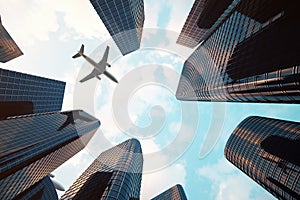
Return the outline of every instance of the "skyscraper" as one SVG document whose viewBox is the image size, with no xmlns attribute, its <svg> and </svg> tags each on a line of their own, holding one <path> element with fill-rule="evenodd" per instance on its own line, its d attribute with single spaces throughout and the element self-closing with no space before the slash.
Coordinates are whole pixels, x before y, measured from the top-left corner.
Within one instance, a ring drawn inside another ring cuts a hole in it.
<svg viewBox="0 0 300 200">
<path fill-rule="evenodd" d="M 7 31 L 2 24 L 1 17 L 0 18 L 0 62 L 4 63 L 17 57 L 23 55 L 22 51 L 19 48 L 15 42 Z"/>
<path fill-rule="evenodd" d="M 144 20 L 144 4 L 143 0 L 113 0 L 115 1 L 107 0 L 90 0 L 94 8 L 104 24 L 118 47 L 123 55 L 125 55 L 138 49 L 139 49 L 142 35 Z"/>
<path fill-rule="evenodd" d="M 0 199 L 11 199 L 42 179 L 63 163 L 85 147 L 100 125 L 100 122 L 95 118 L 80 110 L 74 110 L 76 111 L 44 113 L 40 114 L 25 115 L 17 117 L 13 117 L 0 121 L 0 183 Z"/>
<path fill-rule="evenodd" d="M 177 43 L 187 47 L 194 48 L 202 41 L 206 34 L 208 32 L 212 29 L 214 29 L 214 24 L 218 23 L 223 20 L 227 13 L 231 12 L 232 8 L 238 2 L 231 0 L 224 0 L 220 1 L 216 0 L 195 0 L 195 1 L 187 18 L 179 36 L 177 40 Z M 222 16 L 223 12 L 225 14 Z"/>
<path fill-rule="evenodd" d="M 195 1 L 188 16 L 178 38 L 176 43 L 192 48 L 196 47 L 200 42 L 201 38 L 204 34 L 206 30 L 207 29 L 202 29 L 198 27 L 197 22 L 198 17 L 199 19 L 199 15 L 202 11 L 206 0 L 195 0 Z"/>
<path fill-rule="evenodd" d="M 184 191 L 182 186 L 178 184 L 177 184 L 155 197 L 150 200 L 187 200 L 187 198 Z"/>
<path fill-rule="evenodd" d="M 54 185 L 51 180 L 49 176 L 46 176 L 46 177 L 42 179 L 30 187 L 26 190 L 16 196 L 15 199 L 22 200 L 58 200 L 58 196 Z"/>
<path fill-rule="evenodd" d="M 211 27 L 202 38 L 202 43 L 185 62 L 176 95 L 177 99 L 184 100 L 213 101 L 248 102 L 300 103 L 299 89 L 300 77 L 300 55 L 299 51 L 300 45 L 298 20 L 296 2 L 287 2 L 276 0 L 253 1 L 241 0 L 237 1 L 218 3 L 217 7 L 207 5 L 212 1 L 207 1 L 202 12 L 203 18 L 199 18 L 197 23 L 204 27 Z M 227 9 L 224 9 L 225 4 L 230 4 Z M 223 10 L 225 11 L 220 15 Z"/>
<path fill-rule="evenodd" d="M 54 80 L 49 79 L 31 75 L 13 71 L 2 69 L 0 67 L 0 109 L 1 111 L 0 116 L 0 120 L 12 116 L 17 116 L 27 114 L 39 113 L 57 111 L 61 110 L 64 95 L 65 83 L 60 81 Z"/>
<path fill-rule="evenodd" d="M 69 199 L 78 200 L 83 198 L 91 200 L 106 199 L 116 199 L 121 200 L 138 199 L 140 195 L 140 191 L 143 165 L 143 158 L 141 146 L 138 140 L 134 139 L 130 139 L 100 154 L 98 157 L 73 184 L 60 199 Z"/>
<path fill-rule="evenodd" d="M 300 158 L 297 152 L 300 152 L 300 123 L 261 117 L 248 117 L 239 124 L 230 137 L 225 147 L 225 157 L 233 164 L 276 197 L 280 199 L 300 199 Z"/>
</svg>

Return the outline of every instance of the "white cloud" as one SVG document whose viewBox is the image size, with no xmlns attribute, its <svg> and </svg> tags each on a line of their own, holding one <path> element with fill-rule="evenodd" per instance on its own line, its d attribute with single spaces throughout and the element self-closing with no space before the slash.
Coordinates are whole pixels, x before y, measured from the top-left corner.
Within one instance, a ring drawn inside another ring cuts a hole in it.
<svg viewBox="0 0 300 200">
<path fill-rule="evenodd" d="M 252 180 L 241 172 L 236 169 L 235 167 L 223 158 L 216 163 L 211 165 L 204 166 L 198 169 L 197 173 L 200 178 L 206 178 L 210 180 L 212 187 L 210 195 L 212 199 L 223 200 L 238 200 L 242 199 L 245 200 L 258 199 L 256 198 L 265 199 L 275 199 L 270 194 L 261 190 L 258 191 L 258 185 L 253 184 L 253 180 Z M 255 190 L 255 195 L 253 195 Z"/>
<path fill-rule="evenodd" d="M 169 167 L 154 173 L 150 174 L 144 174 L 142 178 L 141 196 L 141 200 L 147 199 L 147 200 L 154 197 L 173 186 L 177 184 L 181 184 L 184 188 L 185 183 L 186 173 L 185 165 L 182 163 L 179 163 L 172 165 Z"/>
<path fill-rule="evenodd" d="M 63 101 L 62 110 L 65 111 L 69 110 L 73 110 L 73 93 L 72 93 L 74 89 L 73 85 L 68 83 L 66 83 L 65 91 Z"/>
<path fill-rule="evenodd" d="M 70 159 L 63 164 L 63 165 L 67 166 L 68 165 L 75 168 L 80 168 L 83 164 L 85 167 L 86 163 L 88 163 L 90 161 L 89 156 L 90 156 L 86 150 L 84 148 L 83 150 L 73 156 L 72 159 Z"/>
<path fill-rule="evenodd" d="M 63 0 L 65 1 L 57 0 L 53 1 L 46 1 L 50 2 L 54 12 L 61 11 L 64 15 L 64 19 L 67 27 L 74 29 L 77 33 L 84 37 L 89 38 L 99 38 L 103 39 L 109 37 L 109 34 L 105 27 L 100 18 L 97 14 L 92 5 L 89 1 L 75 0 Z"/>
<path fill-rule="evenodd" d="M 158 19 L 158 14 L 160 7 L 160 5 L 159 5 L 161 1 L 145 0 L 144 3 L 145 19 L 144 23 L 144 27 L 151 28 L 156 28 L 157 23 Z"/>
<path fill-rule="evenodd" d="M 42 0 L 22 1 L 14 0 L 8 1 L 0 0 L 0 11 L 3 23 L 18 44 L 22 44 L 24 46 L 32 45 L 37 40 L 49 40 L 49 34 L 52 32 L 56 32 L 60 27 L 58 19 L 58 14 L 62 14 L 64 22 L 67 28 L 74 30 L 78 35 L 73 35 L 72 39 L 80 38 L 78 37 L 104 39 L 109 37 L 109 34 L 93 7 L 88 1 L 74 0 L 50 0 L 52 1 Z M 64 40 L 71 37 L 69 33 L 63 32 L 60 38 Z"/>
<path fill-rule="evenodd" d="M 157 145 L 153 139 L 148 139 L 146 140 L 140 140 L 141 146 L 142 146 L 143 154 L 148 153 L 150 153 L 155 152 L 160 150 L 160 148 L 158 144 Z"/>
<path fill-rule="evenodd" d="M 180 33 L 183 26 L 186 20 L 194 2 L 194 0 L 184 0 L 186 1 L 179 0 L 173 1 L 175 0 L 168 0 L 168 1 L 171 6 L 171 15 L 170 13 L 171 18 L 167 27 L 167 29 L 176 31 L 176 32 Z"/>
<path fill-rule="evenodd" d="M 80 69 L 78 65 L 74 65 L 76 66 L 71 70 L 69 70 L 64 74 L 62 79 L 60 79 L 67 83 L 66 84 L 64 96 L 62 110 L 72 110 L 73 108 L 73 95 L 76 78 L 78 75 L 79 69 Z"/>
<path fill-rule="evenodd" d="M 32 1 L 22 1 L 14 0 L 10 1 L 0 0 L 0 10 L 3 24 L 7 28 L 9 32 L 17 43 L 21 43 L 23 45 L 32 44 L 33 40 L 37 39 L 40 40 L 44 40 L 48 39 L 48 33 L 58 30 L 58 25 L 56 16 L 54 12 L 50 10 L 45 6 L 43 6 L 43 2 L 38 0 Z"/>
<path fill-rule="evenodd" d="M 237 199 L 244 199 L 242 200 L 250 199 L 250 193 L 252 188 L 252 184 L 249 184 L 249 181 L 248 181 L 243 177 L 239 175 L 232 175 L 223 182 L 222 181 L 219 185 L 219 191 L 218 191 L 216 199 L 220 200 L 224 200 L 226 199 L 230 200 Z"/>
<path fill-rule="evenodd" d="M 175 31 L 179 33 L 184 24 L 185 21 L 192 6 L 194 2 L 194 0 L 184 0 L 186 1 L 178 0 L 165 0 L 157 1 L 149 0 L 145 0 L 145 23 L 144 27 L 151 28 L 157 28 L 157 25 L 160 19 L 158 18 L 160 10 L 163 6 L 164 5 L 170 8 L 170 19 L 166 27 L 158 27 L 160 28 L 164 28 Z"/>
</svg>

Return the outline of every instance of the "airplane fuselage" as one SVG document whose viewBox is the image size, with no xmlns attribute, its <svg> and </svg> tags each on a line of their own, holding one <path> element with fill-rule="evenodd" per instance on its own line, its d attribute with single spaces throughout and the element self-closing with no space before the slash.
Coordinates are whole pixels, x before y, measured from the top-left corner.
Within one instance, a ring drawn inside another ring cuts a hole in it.
<svg viewBox="0 0 300 200">
<path fill-rule="evenodd" d="M 105 70 L 105 66 L 101 66 L 103 65 L 102 63 L 100 64 L 97 63 L 89 57 L 84 54 L 80 53 L 81 56 L 89 63 L 101 74 L 103 74 Z"/>
</svg>

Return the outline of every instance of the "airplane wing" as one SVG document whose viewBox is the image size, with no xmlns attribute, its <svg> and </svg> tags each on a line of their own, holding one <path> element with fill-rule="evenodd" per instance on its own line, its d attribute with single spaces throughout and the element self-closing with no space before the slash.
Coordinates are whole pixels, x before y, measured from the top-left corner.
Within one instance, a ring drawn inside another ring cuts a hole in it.
<svg viewBox="0 0 300 200">
<path fill-rule="evenodd" d="M 103 56 L 100 62 L 98 63 L 104 62 L 102 63 L 106 63 L 104 64 L 106 65 L 108 57 L 109 51 L 109 46 L 107 46 Z"/>
<path fill-rule="evenodd" d="M 79 81 L 82 83 L 90 79 L 95 77 L 96 76 L 100 74 L 98 72 L 95 68 L 93 71 L 81 80 Z"/>
</svg>

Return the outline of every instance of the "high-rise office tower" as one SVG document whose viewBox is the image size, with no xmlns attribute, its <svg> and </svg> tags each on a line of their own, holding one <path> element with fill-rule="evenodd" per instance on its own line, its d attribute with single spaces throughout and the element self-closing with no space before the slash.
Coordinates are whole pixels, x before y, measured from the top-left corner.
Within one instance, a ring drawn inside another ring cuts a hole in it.
<svg viewBox="0 0 300 200">
<path fill-rule="evenodd" d="M 138 49 L 139 49 L 141 40 L 144 22 L 144 4 L 143 0 L 90 0 L 94 8 L 104 24 L 118 47 L 123 55 L 125 55 Z"/>
<path fill-rule="evenodd" d="M 248 117 L 239 124 L 230 137 L 225 147 L 225 157 L 233 164 L 255 181 L 279 199 L 300 199 L 300 158 L 297 152 L 300 152 L 300 123 L 261 117 Z"/>
<path fill-rule="evenodd" d="M 4 119 L 11 116 L 16 116 L 28 114 L 48 112 L 57 111 L 61 110 L 64 95 L 65 83 L 60 81 L 54 80 L 49 79 L 31 75 L 13 71 L 2 69 L 0 67 L 0 120 Z"/>
<path fill-rule="evenodd" d="M 67 191 L 60 199 L 71 199 L 75 200 L 84 199 L 94 200 L 105 199 L 114 199 L 123 200 L 138 199 L 140 195 L 140 191 L 143 165 L 143 158 L 141 146 L 138 140 L 134 139 L 130 139 L 100 154 L 95 160 Z"/>
<path fill-rule="evenodd" d="M 202 11 L 206 0 L 195 0 L 195 1 L 187 18 L 178 38 L 176 43 L 192 48 L 196 47 L 199 44 L 202 37 L 205 33 L 207 29 L 202 29 L 198 27 L 197 22 L 198 17 L 199 19 L 200 14 Z"/>
<path fill-rule="evenodd" d="M 15 42 L 7 31 L 2 24 L 1 17 L 0 18 L 0 62 L 4 63 L 17 57 L 23 55 L 22 51 L 19 48 Z"/>
<path fill-rule="evenodd" d="M 178 184 L 172 187 L 155 197 L 150 200 L 187 200 L 187 198 L 184 191 L 182 186 Z"/>
<path fill-rule="evenodd" d="M 15 199 L 22 200 L 58 200 L 58 196 L 54 185 L 49 176 L 46 176 L 46 177 L 42 179 L 30 187 L 26 190 L 22 192 L 15 197 Z"/>
<path fill-rule="evenodd" d="M 0 183 L 0 199 L 11 199 L 45 177 L 63 163 L 85 147 L 100 125 L 100 121 L 79 109 L 74 111 L 45 113 L 19 116 L 6 119 L 0 121 Z"/>
<path fill-rule="evenodd" d="M 208 10 L 202 10 L 203 15 L 208 17 L 199 18 L 197 23 L 203 27 L 207 27 L 211 26 L 202 38 L 203 40 L 199 46 L 185 62 L 176 95 L 179 100 L 216 101 L 247 102 L 300 103 L 300 65 L 300 40 L 298 36 L 300 33 L 300 28 L 298 25 L 297 6 L 297 2 L 293 1 L 267 0 L 257 0 L 249 1 L 245 0 L 235 1 L 231 3 L 226 1 L 219 3 L 216 7 L 207 5 L 212 1 L 208 1 L 203 8 Z M 225 4 L 230 4 L 227 9 L 224 9 Z M 225 11 L 220 15 L 223 10 Z"/>
<path fill-rule="evenodd" d="M 187 18 L 179 36 L 177 40 L 177 43 L 187 47 L 193 48 L 197 46 L 203 39 L 212 28 L 213 30 L 215 24 L 223 20 L 227 13 L 231 11 L 234 6 L 237 2 L 232 0 L 224 0 L 220 1 L 216 0 L 195 0 L 195 1 Z M 226 13 L 223 15 L 221 14 Z"/>
</svg>

